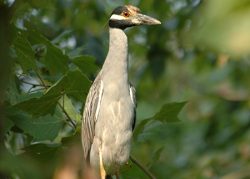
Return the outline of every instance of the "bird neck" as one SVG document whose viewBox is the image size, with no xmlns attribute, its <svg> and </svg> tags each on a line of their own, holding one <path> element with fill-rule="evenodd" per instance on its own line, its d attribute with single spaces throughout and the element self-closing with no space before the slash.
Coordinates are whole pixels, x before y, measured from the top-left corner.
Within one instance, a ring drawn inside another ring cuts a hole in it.
<svg viewBox="0 0 250 179">
<path fill-rule="evenodd" d="M 110 28 L 109 31 L 109 50 L 105 61 L 103 67 L 103 69 L 105 69 L 111 73 L 115 73 L 112 75 L 117 75 L 123 73 L 127 73 L 128 67 L 128 42 L 127 37 L 125 33 L 122 29 L 116 28 Z"/>
</svg>

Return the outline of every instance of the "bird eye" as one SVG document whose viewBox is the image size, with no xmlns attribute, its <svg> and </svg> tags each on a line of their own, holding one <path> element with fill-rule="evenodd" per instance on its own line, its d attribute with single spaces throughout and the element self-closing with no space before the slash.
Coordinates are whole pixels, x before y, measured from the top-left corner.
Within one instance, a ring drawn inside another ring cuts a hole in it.
<svg viewBox="0 0 250 179">
<path fill-rule="evenodd" d="M 127 12 L 124 12 L 123 15 L 125 17 L 129 17 L 131 15 Z"/>
</svg>

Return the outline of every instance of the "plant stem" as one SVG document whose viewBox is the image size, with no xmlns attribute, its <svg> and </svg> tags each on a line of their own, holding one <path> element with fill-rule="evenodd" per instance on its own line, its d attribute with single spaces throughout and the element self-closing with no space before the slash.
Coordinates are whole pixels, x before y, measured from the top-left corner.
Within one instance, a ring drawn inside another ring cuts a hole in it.
<svg viewBox="0 0 250 179">
<path fill-rule="evenodd" d="M 150 179 L 156 179 L 156 177 L 144 166 L 131 155 L 130 156 L 130 160 L 142 170 Z"/>
<path fill-rule="evenodd" d="M 64 107 L 64 103 L 62 106 L 59 101 L 57 103 L 62 110 L 66 117 L 67 117 L 67 121 L 69 121 L 73 128 L 76 129 L 76 125 L 67 112 Z M 35 72 L 37 76 L 41 82 L 41 84 L 38 84 L 44 87 L 46 89 L 50 86 L 46 85 L 39 73 L 38 68 L 36 72 L 35 70 Z"/>
<path fill-rule="evenodd" d="M 60 103 L 59 101 L 58 104 L 60 108 L 61 108 L 63 112 L 66 116 L 67 117 L 67 121 L 69 121 L 73 128 L 76 129 L 76 125 L 69 115 L 65 109 Z"/>
<path fill-rule="evenodd" d="M 47 86 L 43 80 L 40 74 L 39 75 L 39 71 L 35 71 L 36 74 L 39 79 L 44 87 L 47 88 Z"/>
</svg>

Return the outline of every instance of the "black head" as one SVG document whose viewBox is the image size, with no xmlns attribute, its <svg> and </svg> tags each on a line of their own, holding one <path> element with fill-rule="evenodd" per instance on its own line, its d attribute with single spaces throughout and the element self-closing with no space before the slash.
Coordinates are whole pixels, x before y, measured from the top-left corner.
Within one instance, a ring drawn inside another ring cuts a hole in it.
<svg viewBox="0 0 250 179">
<path fill-rule="evenodd" d="M 124 29 L 128 27 L 139 25 L 150 25 L 161 24 L 161 22 L 149 16 L 141 14 L 140 11 L 140 9 L 131 5 L 126 5 L 124 6 L 120 6 L 114 9 L 110 17 L 109 22 L 109 27 L 113 28 L 117 28 Z"/>
</svg>

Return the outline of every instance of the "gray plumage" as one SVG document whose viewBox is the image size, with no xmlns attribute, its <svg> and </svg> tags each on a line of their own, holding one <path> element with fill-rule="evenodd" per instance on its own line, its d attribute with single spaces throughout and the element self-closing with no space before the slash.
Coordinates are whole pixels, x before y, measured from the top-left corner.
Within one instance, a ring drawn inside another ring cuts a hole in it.
<svg viewBox="0 0 250 179">
<path fill-rule="evenodd" d="M 86 101 L 83 121 L 83 138 L 82 140 L 85 158 L 89 158 L 91 166 L 99 167 L 99 147 L 101 147 L 105 156 L 103 159 L 107 173 L 114 173 L 120 165 L 122 165 L 128 161 L 130 150 L 130 140 L 132 136 L 132 127 L 134 123 L 135 101 L 135 89 L 129 85 L 128 76 L 127 69 L 128 71 L 127 48 L 127 38 L 123 30 L 114 28 L 110 28 L 110 46 L 108 54 L 104 64 L 92 86 L 87 97 L 87 103 Z"/>
<path fill-rule="evenodd" d="M 123 9 L 118 9 L 112 12 L 122 13 L 117 15 L 111 16 L 110 21 L 110 27 L 109 32 L 110 36 L 108 53 L 102 68 L 92 85 L 86 100 L 83 117 L 82 128 L 82 141 L 84 156 L 91 166 L 97 169 L 100 167 L 100 155 L 102 155 L 103 165 L 107 174 L 113 174 L 119 171 L 120 166 L 124 165 L 128 161 L 130 153 L 130 143 L 132 135 L 132 131 L 135 123 L 135 110 L 136 106 L 135 89 L 130 84 L 128 78 L 128 42 L 127 37 L 123 30 L 125 27 L 129 27 L 134 25 L 147 24 L 145 18 L 149 19 L 148 24 L 159 24 L 160 22 L 154 19 L 138 13 L 138 9 L 132 6 L 123 6 Z M 132 17 L 136 17 L 137 12 L 140 17 L 145 16 L 144 21 L 140 23 L 138 19 L 128 18 L 121 15 L 127 10 L 130 14 L 134 13 Z"/>
</svg>

